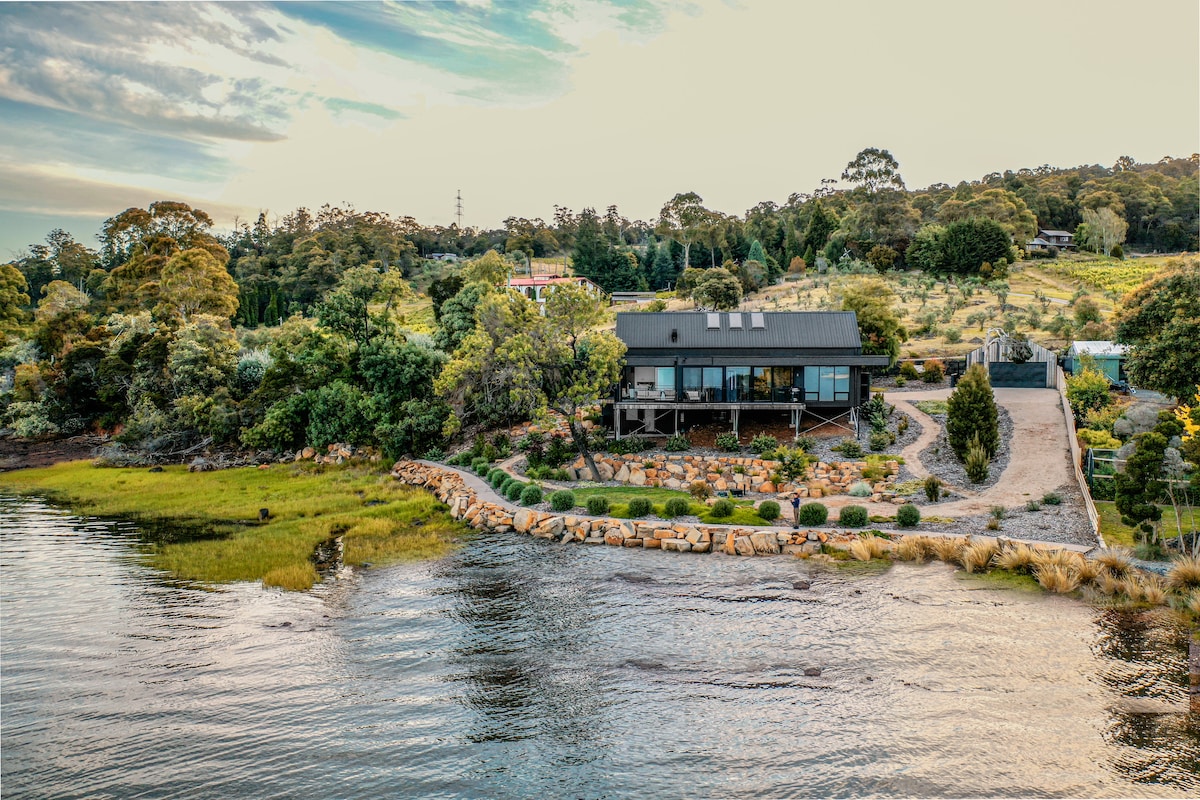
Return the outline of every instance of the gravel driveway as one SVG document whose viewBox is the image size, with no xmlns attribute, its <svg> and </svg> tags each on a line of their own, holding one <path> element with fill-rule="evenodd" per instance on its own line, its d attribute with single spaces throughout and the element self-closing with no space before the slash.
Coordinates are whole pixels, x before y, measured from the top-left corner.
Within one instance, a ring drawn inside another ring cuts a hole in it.
<svg viewBox="0 0 1200 800">
<path fill-rule="evenodd" d="M 1052 389 L 1016 389 L 998 388 L 993 390 L 996 402 L 1009 412 L 1013 426 L 1009 461 L 995 484 L 976 493 L 964 486 L 957 493 L 969 496 L 937 505 L 938 515 L 963 516 L 985 514 L 994 506 L 1014 507 L 1039 499 L 1048 492 L 1059 491 L 1074 480 L 1070 459 L 1067 430 L 1058 392 Z M 920 478 L 929 474 L 918 455 L 935 440 L 941 427 L 937 421 L 915 409 L 911 404 L 920 400 L 946 400 L 952 391 L 948 389 L 887 393 L 886 400 L 917 419 L 923 428 L 921 437 L 901 452 L 910 470 Z"/>
</svg>

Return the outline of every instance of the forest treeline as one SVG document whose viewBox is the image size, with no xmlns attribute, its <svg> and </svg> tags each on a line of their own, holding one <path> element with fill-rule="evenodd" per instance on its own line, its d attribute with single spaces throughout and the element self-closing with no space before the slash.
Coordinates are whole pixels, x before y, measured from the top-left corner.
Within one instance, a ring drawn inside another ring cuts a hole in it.
<svg viewBox="0 0 1200 800">
<path fill-rule="evenodd" d="M 680 193 L 666 202 L 655 221 L 628 220 L 612 205 L 603 211 L 556 208 L 553 220 L 511 218 L 495 230 L 420 225 L 415 219 L 326 205 L 314 212 L 303 207 L 274 220 L 264 213 L 222 235 L 204 211 L 170 200 L 123 211 L 105 221 L 95 250 L 58 229 L 0 270 L 0 422 L 21 436 L 111 430 L 141 448 L 174 453 L 202 442 L 276 450 L 341 441 L 380 444 L 393 456 L 439 448 L 460 426 L 497 424 L 529 417 L 548 408 L 573 408 L 601 392 L 621 349 L 609 339 L 590 339 L 567 318 L 531 313 L 529 302 L 496 288 L 533 259 L 559 258 L 609 291 L 677 288 L 711 307 L 728 306 L 781 274 L 852 259 L 885 270 L 910 266 L 941 273 L 986 273 L 1014 260 L 1039 228 L 1073 231 L 1083 246 L 1115 254 L 1120 247 L 1146 251 L 1196 250 L 1198 243 L 1198 156 L 1143 165 L 1124 158 L 1112 167 L 1038 168 L 993 174 L 973 182 L 907 191 L 894 158 L 885 150 L 867 149 L 850 162 L 841 177 L 853 189 L 834 189 L 831 180 L 811 194 L 793 194 L 784 205 L 764 201 L 739 217 L 708 209 L 696 193 Z M 418 276 L 433 302 L 436 326 L 432 334 L 403 330 L 393 309 L 411 296 Z M 563 295 L 564 315 L 589 319 L 586 298 Z M 449 253 L 464 260 L 430 274 L 430 256 Z"/>
</svg>

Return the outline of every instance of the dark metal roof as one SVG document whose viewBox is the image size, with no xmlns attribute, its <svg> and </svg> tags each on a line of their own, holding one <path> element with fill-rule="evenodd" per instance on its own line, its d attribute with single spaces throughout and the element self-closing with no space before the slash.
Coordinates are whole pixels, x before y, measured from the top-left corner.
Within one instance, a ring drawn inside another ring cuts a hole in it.
<svg viewBox="0 0 1200 800">
<path fill-rule="evenodd" d="M 716 350 L 758 348 L 787 349 L 832 349 L 860 351 L 861 341 L 854 312 L 813 311 L 809 312 L 762 312 L 763 328 L 756 327 L 758 312 L 753 312 L 756 318 L 752 321 L 750 312 L 720 312 L 718 327 L 710 328 L 708 323 L 712 312 L 629 312 L 616 314 L 616 335 L 631 349 Z M 730 328 L 730 314 L 740 315 L 741 328 Z"/>
</svg>

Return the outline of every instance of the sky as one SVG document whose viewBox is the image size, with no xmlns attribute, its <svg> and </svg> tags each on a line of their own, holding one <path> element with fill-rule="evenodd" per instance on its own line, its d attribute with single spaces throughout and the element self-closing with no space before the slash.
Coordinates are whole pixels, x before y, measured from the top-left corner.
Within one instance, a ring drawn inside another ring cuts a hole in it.
<svg viewBox="0 0 1200 800">
<path fill-rule="evenodd" d="M 462 2 L 120 3 L 0 3 L 0 259 L 12 257 L 60 226 L 91 247 L 105 217 L 161 199 L 182 200 L 211 213 L 219 228 L 328 203 L 413 217 L 423 224 L 449 225 L 461 190 L 464 225 L 498 228 L 507 216 L 552 219 L 554 206 L 618 208 L 628 218 L 652 219 L 675 193 L 695 191 L 709 208 L 740 215 L 758 203 L 816 189 L 867 146 L 891 151 L 909 188 L 977 179 L 990 172 L 1040 166 L 1112 165 L 1123 154 L 1143 162 L 1200 151 L 1200 5 L 1191 0 L 1009 0 L 999 3 L 929 0 L 466 0 Z"/>
</svg>

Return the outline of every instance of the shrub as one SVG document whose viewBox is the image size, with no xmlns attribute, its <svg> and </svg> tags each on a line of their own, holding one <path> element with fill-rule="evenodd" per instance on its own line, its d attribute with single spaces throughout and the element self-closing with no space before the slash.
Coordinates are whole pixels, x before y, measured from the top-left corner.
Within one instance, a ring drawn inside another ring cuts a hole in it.
<svg viewBox="0 0 1200 800">
<path fill-rule="evenodd" d="M 840 453 L 847 458 L 852 459 L 858 459 L 863 457 L 864 453 L 861 444 L 855 439 L 851 438 L 847 438 L 831 449 Z"/>
<path fill-rule="evenodd" d="M 524 490 L 529 486 L 522 481 L 513 481 L 507 485 L 505 495 L 509 501 L 516 502 L 521 498 Z"/>
<path fill-rule="evenodd" d="M 698 501 L 702 502 L 711 496 L 712 490 L 706 482 L 702 481 L 694 481 L 689 488 L 689 494 Z"/>
<path fill-rule="evenodd" d="M 802 505 L 798 510 L 797 515 L 797 523 L 807 526 L 823 525 L 828 519 L 828 509 L 823 504 L 814 502 Z"/>
<path fill-rule="evenodd" d="M 869 497 L 873 494 L 872 488 L 867 484 L 861 481 L 852 485 L 848 491 L 849 495 L 856 498 Z"/>
<path fill-rule="evenodd" d="M 473 472 L 480 476 L 485 476 L 491 471 L 490 462 L 483 458 L 476 458 L 471 463 L 471 467 Z"/>
<path fill-rule="evenodd" d="M 740 449 L 740 444 L 737 436 L 732 433 L 723 433 L 715 436 L 715 446 L 723 451 L 732 452 L 736 451 Z"/>
<path fill-rule="evenodd" d="M 769 500 L 761 502 L 757 509 L 757 515 L 762 519 L 769 522 L 779 518 L 781 512 L 778 502 Z"/>
<path fill-rule="evenodd" d="M 550 495 L 550 503 L 553 511 L 564 512 L 574 508 L 576 503 L 574 493 L 569 490 L 558 490 Z"/>
<path fill-rule="evenodd" d="M 920 377 L 920 373 L 912 362 L 906 362 L 900 364 L 899 375 L 908 380 L 916 380 Z"/>
<path fill-rule="evenodd" d="M 642 437 L 635 435 L 631 435 L 619 440 L 615 439 L 609 443 L 607 448 L 610 453 L 617 454 L 629 454 L 642 452 L 650 448 L 650 443 Z"/>
<path fill-rule="evenodd" d="M 679 497 L 668 499 L 664 506 L 664 517 L 671 518 L 688 515 L 690 511 L 690 504 L 686 499 Z"/>
<path fill-rule="evenodd" d="M 1041 510 L 1041 504 L 1036 500 L 1031 500 L 1026 503 L 1025 509 L 1029 512 L 1037 512 Z"/>
<path fill-rule="evenodd" d="M 664 446 L 665 450 L 671 452 L 680 452 L 688 450 L 692 447 L 690 440 L 681 435 L 675 435 L 668 439 Z"/>
<path fill-rule="evenodd" d="M 945 327 L 942 332 L 945 342 L 949 344 L 954 344 L 960 342 L 962 338 L 962 333 L 960 328 L 954 327 Z"/>
<path fill-rule="evenodd" d="M 901 375 L 896 377 L 895 382 L 896 387 L 902 388 L 907 385 L 908 379 Z"/>
<path fill-rule="evenodd" d="M 798 449 L 811 453 L 816 444 L 814 439 L 812 437 L 805 435 L 800 435 L 793 438 L 793 446 Z"/>
<path fill-rule="evenodd" d="M 901 506 L 897 509 L 896 517 L 897 525 L 903 528 L 909 528 L 914 527 L 919 523 L 921 515 L 919 509 L 914 505 L 909 503 Z"/>
<path fill-rule="evenodd" d="M 986 457 L 990 460 L 999 446 L 998 412 L 987 371 L 981 364 L 972 364 L 960 380 L 947 402 L 947 412 L 946 429 L 949 442 L 957 457 L 965 462 L 973 437 L 977 437 Z"/>
<path fill-rule="evenodd" d="M 543 493 L 541 488 L 534 484 L 527 484 L 523 489 L 520 496 L 520 503 L 525 506 L 536 505 L 542 501 Z"/>
<path fill-rule="evenodd" d="M 995 518 L 991 518 L 986 522 L 985 528 L 990 531 L 996 531 L 1001 529 L 1000 519 Z"/>
<path fill-rule="evenodd" d="M 1174 561 L 1167 575 L 1167 583 L 1172 589 L 1181 593 L 1186 593 L 1200 588 L 1200 558 L 1193 556 L 1178 556 Z"/>
<path fill-rule="evenodd" d="M 714 518 L 727 518 L 733 515 L 734 509 L 734 504 L 730 501 L 726 499 L 720 499 L 711 507 L 710 516 Z"/>
<path fill-rule="evenodd" d="M 653 505 L 651 500 L 645 497 L 633 497 L 628 504 L 628 510 L 631 517 L 642 517 L 647 516 L 653 512 Z"/>
<path fill-rule="evenodd" d="M 1100 449 L 1120 449 L 1122 442 L 1107 431 L 1087 428 L 1082 428 L 1077 430 L 1077 436 L 1080 442 L 1087 448 Z"/>
<path fill-rule="evenodd" d="M 1003 506 L 997 505 L 991 507 L 990 512 L 991 517 L 998 520 L 1004 519 L 1006 514 L 1006 510 Z"/>
<path fill-rule="evenodd" d="M 494 488 L 499 488 L 503 481 L 507 479 L 508 475 L 500 468 L 492 468 L 489 472 L 487 476 L 488 483 Z"/>
<path fill-rule="evenodd" d="M 885 451 L 892 443 L 893 439 L 890 433 L 885 430 L 872 432 L 869 437 L 868 443 L 871 450 L 877 452 Z"/>
<path fill-rule="evenodd" d="M 981 483 L 988 479 L 990 459 L 987 452 L 979 442 L 978 437 L 973 437 L 964 462 L 964 466 L 968 479 L 975 483 Z"/>
<path fill-rule="evenodd" d="M 587 498 L 586 505 L 588 513 L 594 516 L 600 516 L 608 514 L 610 510 L 610 504 L 608 498 L 598 495 Z"/>
<path fill-rule="evenodd" d="M 1044 495 L 1042 499 L 1042 502 L 1047 505 L 1057 506 L 1062 503 L 1062 497 L 1058 494 L 1054 492 L 1051 492 Z"/>
<path fill-rule="evenodd" d="M 843 526 L 852 528 L 865 527 L 869 521 L 869 514 L 865 507 L 854 505 L 843 506 L 839 514 L 838 523 Z"/>
<path fill-rule="evenodd" d="M 940 382 L 944 379 L 945 375 L 944 365 L 940 360 L 934 359 L 927 359 L 924 363 L 924 367 L 921 376 L 922 381 L 926 383 L 935 383 Z"/>
<path fill-rule="evenodd" d="M 931 475 L 925 479 L 923 485 L 924 491 L 927 498 L 930 502 L 937 502 L 940 498 L 942 491 L 942 481 L 935 476 Z"/>
<path fill-rule="evenodd" d="M 754 437 L 751 441 L 749 446 L 751 451 L 757 453 L 761 454 L 767 451 L 775 450 L 779 444 L 778 440 L 773 436 L 765 434 L 761 434 Z"/>
</svg>

